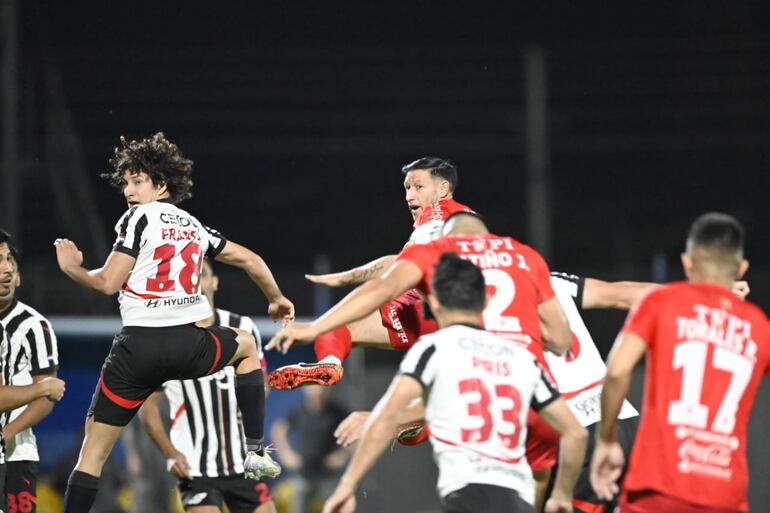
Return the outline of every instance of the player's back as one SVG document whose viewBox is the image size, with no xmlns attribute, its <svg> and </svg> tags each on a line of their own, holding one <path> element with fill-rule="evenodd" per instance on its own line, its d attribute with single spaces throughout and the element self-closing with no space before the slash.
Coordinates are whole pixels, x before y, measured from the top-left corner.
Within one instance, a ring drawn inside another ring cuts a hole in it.
<svg viewBox="0 0 770 513">
<path fill-rule="evenodd" d="M 454 252 L 462 258 L 469 260 L 482 270 L 487 287 L 489 300 L 483 315 L 485 329 L 503 338 L 525 345 L 545 364 L 541 339 L 538 305 L 555 296 L 550 283 L 548 265 L 534 249 L 511 238 L 489 234 L 479 235 L 455 235 L 442 237 L 430 243 L 428 249 L 409 248 L 401 255 L 409 259 L 409 254 L 423 253 L 424 257 L 418 257 L 422 264 L 423 278 L 417 288 L 423 293 L 428 294 L 435 264 L 444 252 Z"/>
<path fill-rule="evenodd" d="M 159 201 L 136 206 L 128 210 L 116 225 L 117 238 L 113 250 L 131 255 L 136 261 L 129 277 L 123 285 L 119 300 L 124 325 L 147 326 L 170 326 L 194 322 L 210 315 L 210 307 L 206 298 L 200 292 L 200 273 L 204 256 L 214 257 L 224 247 L 225 241 L 221 235 L 203 225 L 193 216 L 184 210 L 168 202 Z"/>
<path fill-rule="evenodd" d="M 524 456 L 527 418 L 530 402 L 537 408 L 546 404 L 558 396 L 555 387 L 533 356 L 525 349 L 501 339 L 478 326 L 457 324 L 423 337 L 410 351 L 401 366 L 401 372 L 416 377 L 429 391 L 426 408 L 426 419 L 430 427 L 433 446 L 440 472 L 438 487 L 442 496 L 469 483 L 486 483 L 516 489 L 525 500 L 532 499 L 531 472 Z"/>
<path fill-rule="evenodd" d="M 767 373 L 770 360 L 770 330 L 765 314 L 751 303 L 738 299 L 727 289 L 709 284 L 676 283 L 650 293 L 635 307 L 623 330 L 639 335 L 648 345 L 645 392 L 642 418 L 625 485 L 628 490 L 650 489 L 697 504 L 734 509 L 747 507 L 745 498 L 748 476 L 746 457 L 746 432 L 749 415 L 762 375 Z"/>
</svg>

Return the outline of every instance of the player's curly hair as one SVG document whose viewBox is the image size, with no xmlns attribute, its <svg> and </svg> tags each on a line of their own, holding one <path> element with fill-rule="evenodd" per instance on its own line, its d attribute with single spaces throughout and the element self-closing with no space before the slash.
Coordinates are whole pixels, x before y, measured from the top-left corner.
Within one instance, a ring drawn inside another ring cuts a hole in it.
<svg viewBox="0 0 770 513">
<path fill-rule="evenodd" d="M 114 155 L 109 161 L 113 168 L 111 172 L 101 174 L 101 177 L 108 181 L 111 185 L 121 190 L 125 187 L 124 174 L 127 170 L 133 173 L 146 172 L 154 184 L 165 183 L 169 193 L 171 202 L 175 204 L 191 197 L 193 183 L 191 176 L 193 162 L 183 156 L 179 148 L 165 137 L 164 132 L 159 132 L 148 138 L 140 141 L 132 140 L 128 143 L 124 136 L 120 136 L 121 146 L 114 149 Z"/>
</svg>

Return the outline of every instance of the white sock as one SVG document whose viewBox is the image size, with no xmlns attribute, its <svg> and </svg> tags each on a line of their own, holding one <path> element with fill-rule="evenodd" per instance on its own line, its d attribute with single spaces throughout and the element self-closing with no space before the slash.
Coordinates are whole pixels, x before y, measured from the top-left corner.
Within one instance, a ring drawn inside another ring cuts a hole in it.
<svg viewBox="0 0 770 513">
<path fill-rule="evenodd" d="M 319 363 L 331 364 L 342 365 L 342 364 L 341 360 L 337 357 L 333 355 L 328 355 L 318 362 Z"/>
</svg>

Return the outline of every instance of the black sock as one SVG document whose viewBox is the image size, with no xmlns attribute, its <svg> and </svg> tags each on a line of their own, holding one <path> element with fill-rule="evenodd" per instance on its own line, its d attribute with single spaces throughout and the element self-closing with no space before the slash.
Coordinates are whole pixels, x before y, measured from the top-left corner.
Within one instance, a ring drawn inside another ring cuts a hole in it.
<svg viewBox="0 0 770 513">
<path fill-rule="evenodd" d="M 236 387 L 235 391 L 238 405 L 241 412 L 248 451 L 254 451 L 263 456 L 263 429 L 265 406 L 265 399 L 264 378 L 261 368 L 248 373 L 236 376 Z"/>
<path fill-rule="evenodd" d="M 64 501 L 64 513 L 88 513 L 95 501 L 98 490 L 99 482 L 99 478 L 74 469 L 69 478 Z"/>
</svg>

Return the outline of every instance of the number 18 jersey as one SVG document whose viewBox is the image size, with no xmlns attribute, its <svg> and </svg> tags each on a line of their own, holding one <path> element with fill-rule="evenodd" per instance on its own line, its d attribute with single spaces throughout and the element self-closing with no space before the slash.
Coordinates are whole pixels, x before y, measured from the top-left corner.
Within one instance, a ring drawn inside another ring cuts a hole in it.
<svg viewBox="0 0 770 513">
<path fill-rule="evenodd" d="M 770 360 L 770 330 L 766 316 L 759 308 L 734 296 L 729 290 L 710 284 L 676 283 L 650 293 L 638 303 L 627 319 L 624 330 L 638 335 L 648 345 L 642 417 L 624 484 L 627 491 L 649 490 L 698 505 L 731 510 L 747 510 L 746 492 L 748 479 L 746 457 L 746 431 L 749 416 L 762 375 L 768 373 Z"/>
<path fill-rule="evenodd" d="M 526 349 L 499 338 L 478 326 L 457 324 L 422 337 L 408 352 L 400 366 L 400 374 L 413 377 L 421 383 L 427 396 L 425 417 L 430 428 L 431 440 L 439 470 L 438 492 L 441 498 L 469 484 L 488 484 L 513 489 L 527 502 L 533 502 L 533 485 L 531 471 L 524 456 L 529 406 L 538 411 L 560 396 L 556 387 L 532 355 Z"/>
<path fill-rule="evenodd" d="M 120 311 L 124 326 L 162 327 L 192 323 L 210 316 L 211 309 L 207 299 L 200 291 L 200 275 L 204 255 L 213 258 L 224 248 L 226 241 L 219 233 L 203 225 L 189 213 L 168 202 L 162 200 L 130 208 L 115 225 L 117 236 L 113 251 L 125 253 L 137 259 L 134 266 L 119 295 Z"/>
</svg>

